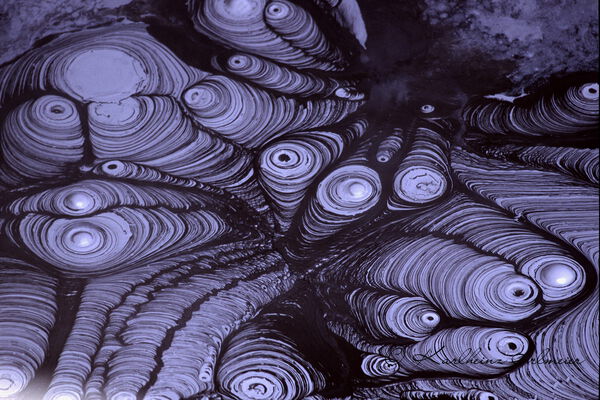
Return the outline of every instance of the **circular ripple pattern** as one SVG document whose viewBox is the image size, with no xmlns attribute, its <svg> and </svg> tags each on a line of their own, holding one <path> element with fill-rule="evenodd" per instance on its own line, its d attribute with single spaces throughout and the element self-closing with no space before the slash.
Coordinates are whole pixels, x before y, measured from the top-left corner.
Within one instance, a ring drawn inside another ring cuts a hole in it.
<svg viewBox="0 0 600 400">
<path fill-rule="evenodd" d="M 414 135 L 411 148 L 398 167 L 394 176 L 393 187 L 393 195 L 387 204 L 391 210 L 400 210 L 428 204 L 435 201 L 445 194 L 451 185 L 449 177 L 448 142 L 438 133 L 428 128 L 418 127 Z"/>
<path fill-rule="evenodd" d="M 294 3 L 286 1 L 246 0 L 237 0 L 230 2 L 224 2 L 217 0 L 204 0 L 188 2 L 191 15 L 197 30 L 228 47 L 239 49 L 301 69 L 312 68 L 330 71 L 343 69 L 347 63 L 342 54 L 324 36 L 310 14 Z"/>
<path fill-rule="evenodd" d="M 322 376 L 310 365 L 303 358 L 294 347 L 293 343 L 289 343 L 283 338 L 276 338 L 264 337 L 270 332 L 250 329 L 239 334 L 229 347 L 224 355 L 217 379 L 225 392 L 240 400 L 289 400 L 303 398 L 311 394 L 322 385 Z"/>
<path fill-rule="evenodd" d="M 355 83 L 330 78 L 326 79 L 309 72 L 305 72 L 301 73 L 253 55 L 247 54 L 239 53 L 229 56 L 225 61 L 222 68 L 236 75 L 264 88 L 270 89 L 284 94 L 295 95 L 302 97 L 308 97 L 312 96 L 327 97 L 338 93 L 338 90 L 358 92 Z"/>
<path fill-rule="evenodd" d="M 600 110 L 598 104 L 599 83 L 588 83 L 578 86 L 573 86 L 561 93 L 554 93 L 541 97 L 530 107 L 521 107 L 505 102 L 485 102 L 481 104 L 475 104 L 466 108 L 464 116 L 466 122 L 472 127 L 489 134 L 502 135 L 509 133 L 530 136 L 542 136 L 571 135 L 592 130 L 598 125 Z"/>
<path fill-rule="evenodd" d="M 349 218 L 364 212 L 374 206 L 379 199 L 381 189 L 381 185 L 378 174 L 373 170 L 365 166 L 356 165 L 349 165 L 336 170 L 329 175 L 318 185 L 317 190 L 316 199 L 318 203 L 327 214 L 334 215 L 344 218 Z"/>
<path fill-rule="evenodd" d="M 417 341 L 427 337 L 440 321 L 440 316 L 433 306 L 423 299 L 418 297 L 402 297 L 391 295 L 382 295 L 375 292 L 356 290 L 346 297 L 353 312 L 366 329 L 374 338 L 381 339 L 389 338 L 398 339 L 404 338 Z"/>
<path fill-rule="evenodd" d="M 293 98 L 277 96 L 265 90 L 221 76 L 207 77 L 184 92 L 183 101 L 198 124 L 214 131 L 226 138 L 244 146 L 255 148 L 274 138 L 293 131 L 315 128 L 339 122 L 362 105 L 362 99 L 342 98 L 312 99 L 300 101 Z"/>
<path fill-rule="evenodd" d="M 40 179 L 60 176 L 65 170 L 69 164 L 74 164 L 82 159 L 84 141 L 79 113 L 76 104 L 64 97 L 53 95 L 46 95 L 34 100 L 30 100 L 18 106 L 8 114 L 2 125 L 1 148 L 5 166 L 22 177 L 33 179 Z"/>
<path fill-rule="evenodd" d="M 376 355 L 370 354 L 363 358 L 363 360 L 361 364 L 361 368 L 364 374 L 371 377 L 376 377 L 389 376 L 393 375 L 397 372 L 399 367 L 396 361 L 388 358 Z"/>
<path fill-rule="evenodd" d="M 182 214 L 177 214 L 163 208 L 144 210 L 124 208 L 100 213 L 92 216 L 74 219 L 54 218 L 39 214 L 29 214 L 18 223 L 19 238 L 12 238 L 16 244 L 20 242 L 41 259 L 51 264 L 61 272 L 86 276 L 113 273 L 140 262 L 153 255 L 201 244 L 216 238 L 226 229 L 221 219 L 209 212 L 193 212 Z M 162 229 L 160 236 L 154 233 L 158 226 Z"/>
<path fill-rule="evenodd" d="M 19 260 L 0 258 L 0 380 L 0 397 L 10 397 L 22 391 L 34 377 L 36 371 L 44 361 L 49 345 L 49 333 L 55 322 L 57 306 L 55 298 L 57 285 L 56 279 L 47 276 L 40 270 Z"/>
<path fill-rule="evenodd" d="M 429 300 L 448 315 L 455 318 L 485 321 L 516 321 L 530 317 L 539 311 L 539 289 L 532 280 L 515 272 L 514 268 L 496 259 L 478 254 L 470 249 L 448 241 L 428 237 L 415 240 L 405 240 L 393 242 L 381 255 L 366 261 L 361 269 L 365 274 L 352 279 L 374 287 L 411 293 Z M 438 276 L 439 279 L 431 280 L 429 276 Z"/>
<path fill-rule="evenodd" d="M 119 159 L 145 163 L 149 165 L 156 164 L 156 160 L 167 154 L 173 153 L 183 145 L 192 141 L 196 135 L 189 120 L 183 116 L 176 102 L 172 98 L 153 96 L 140 96 L 123 99 L 118 103 L 91 103 L 88 107 L 88 111 L 90 126 L 90 139 L 97 159 Z"/>
<path fill-rule="evenodd" d="M 529 342 L 526 336 L 511 331 L 494 328 L 461 327 L 454 330 L 444 330 L 417 344 L 408 347 L 397 360 L 400 365 L 399 374 L 412 374 L 418 371 L 431 371 L 466 374 L 473 376 L 491 375 L 505 371 L 522 359 L 529 350 Z M 444 363 L 443 360 L 459 360 L 462 356 L 465 363 Z M 470 348 L 471 352 L 468 356 L 464 355 Z M 486 364 L 486 360 L 495 360 Z M 438 350 L 443 348 L 443 352 Z"/>
<path fill-rule="evenodd" d="M 523 265 L 521 272 L 535 280 L 542 290 L 544 297 L 547 301 L 563 301 L 580 294 L 585 284 L 585 273 L 581 265 L 570 258 L 554 256 L 541 256 L 530 261 Z"/>
<path fill-rule="evenodd" d="M 190 0 L 186 4 L 191 20 L 167 27 L 155 22 L 125 22 L 51 36 L 14 61 L 0 67 L 0 364 L 0 397 L 53 400 L 216 399 L 246 400 L 421 399 L 448 398 L 485 400 L 542 398 L 567 400 L 596 398 L 598 371 L 598 145 L 590 134 L 598 127 L 598 83 L 571 79 L 510 102 L 454 95 L 467 105 L 459 110 L 432 85 L 430 96 L 389 105 L 379 97 L 370 72 L 377 38 L 367 41 L 366 25 L 356 0 Z M 180 42 L 167 45 L 172 30 L 182 34 Z M 401 81 L 412 87 L 410 73 Z"/>
<path fill-rule="evenodd" d="M 111 27 L 92 29 L 63 35 L 40 48 L 26 54 L 0 71 L 0 98 L 3 102 L 14 96 L 18 96 L 29 91 L 57 90 L 79 101 L 116 102 L 136 94 L 147 94 L 168 95 L 179 97 L 183 89 L 195 81 L 205 77 L 207 73 L 184 64 L 168 48 L 156 40 L 148 33 L 144 24 L 124 24 L 115 29 Z"/>
</svg>

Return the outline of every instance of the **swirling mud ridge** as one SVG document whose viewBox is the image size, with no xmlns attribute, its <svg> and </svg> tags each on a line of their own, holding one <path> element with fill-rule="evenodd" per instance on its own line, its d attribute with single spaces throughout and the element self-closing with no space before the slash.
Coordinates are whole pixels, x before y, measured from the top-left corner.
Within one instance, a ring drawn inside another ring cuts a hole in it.
<svg viewBox="0 0 600 400">
<path fill-rule="evenodd" d="M 401 18 L 379 0 L 173 0 L 162 16 L 142 10 L 152 2 L 133 1 L 127 18 L 53 33 L 0 66 L 0 398 L 27 400 L 349 400 L 353 399 L 558 400 L 596 399 L 598 388 L 598 162 L 599 87 L 596 74 L 586 64 L 548 73 L 551 63 L 537 75 L 506 75 L 506 62 L 466 59 L 438 53 L 453 31 L 460 37 L 495 15 L 487 11 L 457 12 L 469 2 L 406 1 Z M 526 26 L 514 26 L 495 36 L 512 38 Z M 533 21 L 546 21 L 537 10 L 527 9 Z M 585 50 L 574 45 L 570 60 Z M 532 49 L 526 61 L 541 56 Z"/>
</svg>

